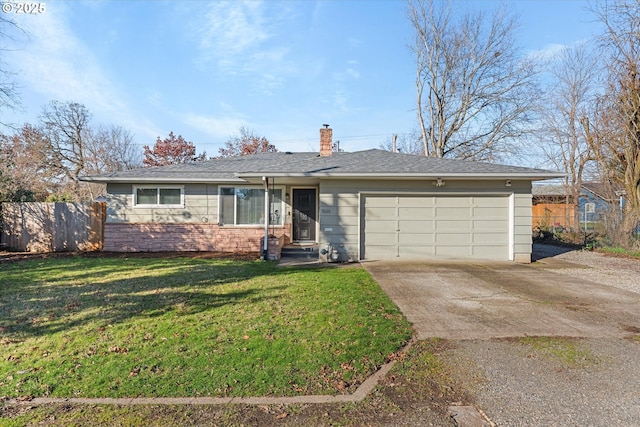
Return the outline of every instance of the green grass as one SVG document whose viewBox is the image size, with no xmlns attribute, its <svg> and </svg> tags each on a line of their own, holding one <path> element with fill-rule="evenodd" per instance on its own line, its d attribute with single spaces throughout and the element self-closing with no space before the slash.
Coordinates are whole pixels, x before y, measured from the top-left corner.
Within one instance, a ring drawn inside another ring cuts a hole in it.
<svg viewBox="0 0 640 427">
<path fill-rule="evenodd" d="M 598 248 L 598 251 L 605 253 L 617 255 L 621 255 L 633 257 L 638 258 L 640 258 L 640 251 L 633 251 L 620 247 L 613 247 L 603 246 L 605 247 Z"/>
<path fill-rule="evenodd" d="M 273 263 L 184 257 L 162 258 L 95 258 L 73 257 L 26 261 L 0 265 L 0 396 L 131 397 L 289 395 L 350 392 L 410 338 L 412 328 L 366 271 L 360 268 L 321 268 L 311 269 L 277 268 Z"/>
<path fill-rule="evenodd" d="M 519 339 L 520 343 L 527 345 L 543 355 L 551 359 L 559 362 L 563 365 L 571 368 L 585 366 L 594 364 L 598 362 L 596 357 L 587 349 L 581 347 L 575 339 L 555 337 L 524 337 Z"/>
</svg>

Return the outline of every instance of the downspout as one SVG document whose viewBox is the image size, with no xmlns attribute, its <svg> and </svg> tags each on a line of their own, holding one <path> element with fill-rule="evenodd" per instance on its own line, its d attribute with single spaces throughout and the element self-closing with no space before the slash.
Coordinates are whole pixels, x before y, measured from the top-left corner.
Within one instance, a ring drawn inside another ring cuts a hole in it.
<svg viewBox="0 0 640 427">
<path fill-rule="evenodd" d="M 264 186 L 265 192 L 264 219 L 264 231 L 263 256 L 263 260 L 266 261 L 268 260 L 268 239 L 269 235 L 268 231 L 269 219 L 269 189 L 268 178 L 265 176 L 263 176 L 262 179 Z"/>
</svg>

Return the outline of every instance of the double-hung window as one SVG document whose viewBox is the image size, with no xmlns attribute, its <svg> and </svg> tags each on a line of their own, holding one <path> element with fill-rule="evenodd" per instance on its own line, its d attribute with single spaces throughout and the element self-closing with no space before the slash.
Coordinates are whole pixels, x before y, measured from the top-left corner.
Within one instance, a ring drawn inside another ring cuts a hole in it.
<svg viewBox="0 0 640 427">
<path fill-rule="evenodd" d="M 184 187 L 155 187 L 145 186 L 143 187 L 134 187 L 133 191 L 134 207 L 154 207 L 177 208 L 184 208 Z"/>
<path fill-rule="evenodd" d="M 263 187 L 259 187 L 242 186 L 240 187 L 219 187 L 219 223 L 225 225 L 263 225 L 265 222 L 265 191 Z M 282 225 L 284 208 L 283 197 L 283 188 L 268 189 L 269 201 L 269 225 Z"/>
</svg>

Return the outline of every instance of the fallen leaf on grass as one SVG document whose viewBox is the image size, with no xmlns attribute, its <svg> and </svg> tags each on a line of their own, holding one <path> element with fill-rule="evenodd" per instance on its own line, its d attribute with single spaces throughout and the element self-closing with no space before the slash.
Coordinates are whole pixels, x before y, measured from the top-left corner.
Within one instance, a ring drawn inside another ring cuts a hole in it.
<svg viewBox="0 0 640 427">
<path fill-rule="evenodd" d="M 128 348 L 122 347 L 115 345 L 117 346 L 110 346 L 109 348 L 109 352 L 116 353 L 124 354 L 128 352 L 129 351 Z"/>
</svg>

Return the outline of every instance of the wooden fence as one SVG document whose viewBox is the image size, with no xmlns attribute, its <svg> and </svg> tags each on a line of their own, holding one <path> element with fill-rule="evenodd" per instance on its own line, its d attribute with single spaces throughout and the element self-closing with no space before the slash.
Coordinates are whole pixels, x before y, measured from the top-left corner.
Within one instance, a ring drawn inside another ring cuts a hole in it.
<svg viewBox="0 0 640 427">
<path fill-rule="evenodd" d="M 52 203 L 28 202 L 26 203 L 1 203 L 0 208 L 1 236 L 0 242 L 4 248 L 18 251 L 41 252 L 91 251 L 101 250 L 103 246 L 104 224 L 106 213 L 106 204 L 97 202 L 89 203 Z"/>
</svg>

